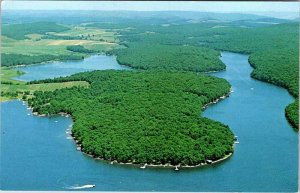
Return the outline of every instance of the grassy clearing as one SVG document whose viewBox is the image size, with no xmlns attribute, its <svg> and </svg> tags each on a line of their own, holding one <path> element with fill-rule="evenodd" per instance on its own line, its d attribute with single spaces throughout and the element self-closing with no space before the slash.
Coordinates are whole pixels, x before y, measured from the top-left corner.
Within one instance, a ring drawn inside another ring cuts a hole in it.
<svg viewBox="0 0 300 193">
<path fill-rule="evenodd" d="M 108 45 L 114 45 L 117 43 L 107 42 L 100 42 L 92 40 L 53 40 L 48 43 L 48 45 L 93 45 L 97 44 Z"/>
<path fill-rule="evenodd" d="M 85 81 L 69 81 L 71 82 L 55 83 L 51 83 L 33 84 L 29 85 L 23 84 L 16 85 L 16 84 L 11 85 L 7 84 L 2 84 L 1 87 L 1 93 L 0 102 L 16 99 L 22 99 L 23 95 L 27 92 L 29 93 L 29 98 L 36 91 L 53 91 L 57 89 L 68 88 L 76 86 L 87 87 L 89 86 L 89 83 Z"/>
<path fill-rule="evenodd" d="M 9 68 L 3 68 L 2 66 L 0 75 L 1 79 L 1 93 L 0 102 L 1 102 L 14 99 L 20 99 L 24 96 L 22 95 L 26 92 L 29 92 L 30 96 L 33 92 L 38 91 L 53 91 L 57 89 L 68 88 L 75 86 L 89 87 L 89 83 L 85 81 L 73 81 L 58 83 L 52 83 L 32 84 L 28 85 L 24 82 L 23 81 L 13 80 L 12 78 L 21 74 L 22 74 L 22 72 Z"/>
<path fill-rule="evenodd" d="M 69 81 L 71 82 L 55 83 L 50 83 L 34 84 L 30 84 L 10 85 L 2 84 L 1 87 L 1 91 L 6 92 L 23 92 L 28 91 L 32 92 L 37 91 L 52 91 L 57 89 L 73 87 L 74 86 L 79 86 L 88 87 L 89 85 L 89 83 L 85 81 Z"/>
<path fill-rule="evenodd" d="M 24 84 L 26 83 L 21 81 L 10 79 L 12 78 L 20 75 L 24 73 L 22 72 L 8 68 L 2 67 L 0 72 L 1 82 L 4 82 L 14 84 Z"/>
<path fill-rule="evenodd" d="M 116 36 L 115 32 L 107 31 L 103 29 L 93 28 L 95 27 L 88 27 L 76 26 L 67 31 L 61 32 L 50 32 L 49 34 L 60 36 L 65 36 L 76 37 L 80 36 L 80 37 L 89 39 L 91 40 L 109 42 L 114 42 L 116 43 L 120 41 L 116 38 Z"/>
</svg>

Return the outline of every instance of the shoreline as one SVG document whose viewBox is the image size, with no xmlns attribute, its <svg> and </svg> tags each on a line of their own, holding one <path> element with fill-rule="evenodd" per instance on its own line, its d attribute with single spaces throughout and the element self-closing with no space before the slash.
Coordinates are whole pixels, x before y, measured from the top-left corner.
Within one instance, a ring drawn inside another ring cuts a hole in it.
<svg viewBox="0 0 300 193">
<path fill-rule="evenodd" d="M 202 163 L 195 165 L 183 165 L 177 164 L 179 165 L 165 164 L 158 164 L 160 165 L 154 164 L 138 164 L 130 162 L 125 162 L 127 163 L 122 162 L 118 162 L 117 160 L 110 161 L 112 160 L 106 160 L 102 158 L 96 157 L 93 156 L 93 155 L 83 151 L 80 146 L 76 141 L 74 137 L 71 135 L 76 144 L 78 149 L 77 150 L 89 157 L 93 158 L 93 159 L 98 161 L 107 162 L 107 164 L 111 164 L 111 165 L 115 164 L 120 165 L 127 165 L 135 167 L 139 167 L 141 169 L 146 169 L 147 167 L 152 168 L 158 168 L 173 169 L 178 170 L 181 168 L 185 169 L 190 168 L 198 168 L 202 167 L 216 164 L 225 160 L 229 158 L 234 154 L 232 153 L 228 154 L 223 157 L 219 159 L 214 161 L 210 160 L 212 162 L 210 163 Z M 234 144 L 233 145 L 234 147 Z"/>
<path fill-rule="evenodd" d="M 106 160 L 102 158 L 96 157 L 95 157 L 91 154 L 82 151 L 80 145 L 79 146 L 75 139 L 72 135 L 71 135 L 77 146 L 81 150 L 78 149 L 77 150 L 86 155 L 98 161 L 107 162 L 107 164 L 111 164 L 111 165 L 115 164 L 120 165 L 127 165 L 135 167 L 139 167 L 141 169 L 146 169 L 147 167 L 151 168 L 172 169 L 178 170 L 181 168 L 185 169 L 190 168 L 198 168 L 202 167 L 216 164 L 225 160 L 229 158 L 234 154 L 232 153 L 228 154 L 224 156 L 224 157 L 214 161 L 211 161 L 211 163 L 202 163 L 195 165 L 183 165 L 177 164 L 179 165 L 165 164 L 158 164 L 160 165 L 154 164 L 138 164 L 130 162 L 125 162 L 127 163 L 122 162 L 118 162 L 117 160 L 110 161 L 112 160 Z M 234 145 L 236 143 L 233 143 L 233 147 Z"/>
<path fill-rule="evenodd" d="M 218 102 L 223 100 L 230 96 L 230 94 L 234 92 L 232 88 L 233 87 L 231 87 L 229 92 L 226 94 L 220 97 L 215 100 L 204 105 L 202 108 L 203 111 L 208 107 L 211 105 L 218 103 Z"/>
</svg>

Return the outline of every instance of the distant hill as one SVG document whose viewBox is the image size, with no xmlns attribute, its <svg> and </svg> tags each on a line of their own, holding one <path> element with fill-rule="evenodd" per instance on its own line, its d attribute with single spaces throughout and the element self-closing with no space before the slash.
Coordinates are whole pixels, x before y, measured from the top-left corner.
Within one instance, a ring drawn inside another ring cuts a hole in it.
<svg viewBox="0 0 300 193">
<path fill-rule="evenodd" d="M 266 22 L 281 23 L 290 22 L 290 20 L 285 19 L 281 19 L 257 15 L 253 14 L 231 13 L 216 13 L 206 12 L 184 11 L 70 11 L 61 11 L 63 10 L 55 11 L 54 10 L 48 11 L 27 10 L 21 11 L 7 10 L 3 11 L 2 18 L 2 23 L 20 23 L 44 21 L 71 24 L 75 23 L 92 22 L 121 22 L 125 20 L 135 22 L 137 18 L 142 20 L 151 24 L 176 23 L 181 23 L 188 22 L 192 23 L 211 22 L 234 22 L 249 21 Z"/>
</svg>

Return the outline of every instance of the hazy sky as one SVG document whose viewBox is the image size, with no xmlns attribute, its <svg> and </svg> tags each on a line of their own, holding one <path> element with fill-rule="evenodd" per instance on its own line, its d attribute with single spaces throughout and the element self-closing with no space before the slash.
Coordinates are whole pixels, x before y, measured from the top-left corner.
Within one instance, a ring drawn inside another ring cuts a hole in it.
<svg viewBox="0 0 300 193">
<path fill-rule="evenodd" d="M 184 2 L 170 2 L 166 1 L 162 2 L 135 2 L 129 1 L 125 2 L 123 1 L 119 2 L 115 1 L 51 1 L 16 1 L 8 0 L 3 2 L 2 7 L 4 10 L 11 9 L 18 9 L 41 10 L 56 10 L 60 9 L 73 10 L 125 10 L 148 11 L 175 10 L 190 11 L 220 12 L 298 12 L 299 8 L 299 2 L 198 2 L 194 1 Z"/>
</svg>

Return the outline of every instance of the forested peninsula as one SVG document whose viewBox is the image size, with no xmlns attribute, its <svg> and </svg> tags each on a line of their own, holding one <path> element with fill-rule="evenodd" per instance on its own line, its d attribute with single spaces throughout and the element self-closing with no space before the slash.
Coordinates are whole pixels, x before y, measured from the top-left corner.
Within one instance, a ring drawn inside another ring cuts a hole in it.
<svg viewBox="0 0 300 193">
<path fill-rule="evenodd" d="M 228 94 L 230 90 L 230 84 L 223 79 L 186 72 L 173 72 L 151 71 L 137 72 L 96 71 L 87 73 L 81 73 L 65 78 L 50 80 L 46 82 L 73 81 L 77 80 L 90 82 L 91 88 L 84 88 L 76 87 L 57 90 L 53 92 L 36 92 L 34 98 L 27 100 L 35 113 L 50 115 L 64 112 L 70 114 L 75 122 L 71 133 L 81 146 L 83 151 L 98 158 L 126 163 L 163 165 L 167 164 L 185 166 L 192 166 L 206 163 L 207 160 L 215 161 L 233 152 L 234 135 L 226 125 L 200 116 L 202 107 L 206 104 Z"/>
</svg>

